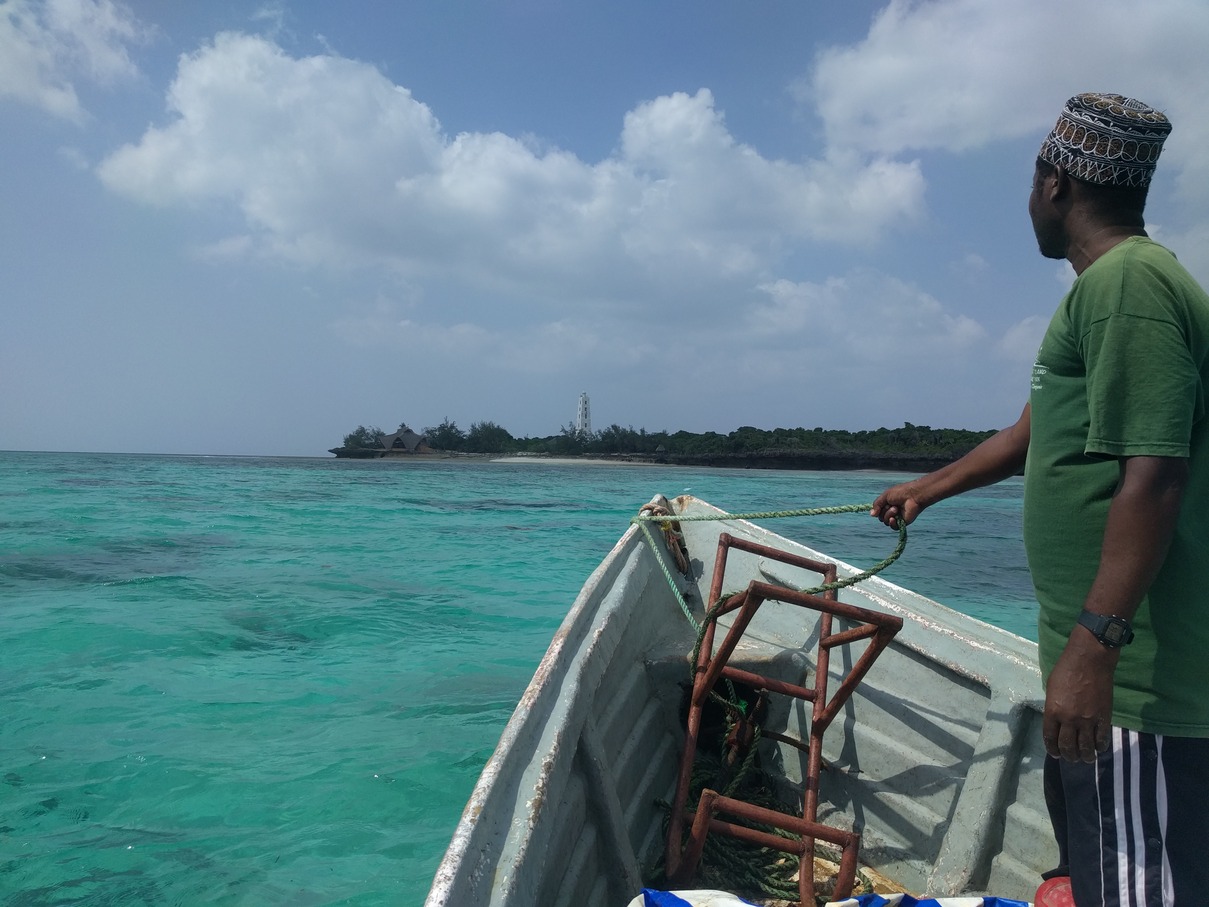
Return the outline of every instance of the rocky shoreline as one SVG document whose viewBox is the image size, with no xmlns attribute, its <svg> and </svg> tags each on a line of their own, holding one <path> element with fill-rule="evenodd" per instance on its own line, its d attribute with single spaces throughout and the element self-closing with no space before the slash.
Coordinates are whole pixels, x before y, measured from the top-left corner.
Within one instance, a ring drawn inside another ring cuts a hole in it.
<svg viewBox="0 0 1209 907">
<path fill-rule="evenodd" d="M 887 454 L 815 453 L 792 452 L 759 454 L 673 455 L 647 456 L 635 454 L 598 455 L 502 454 L 466 453 L 437 451 L 422 453 L 410 453 L 399 451 L 352 451 L 345 453 L 333 448 L 337 457 L 351 459 L 384 459 L 409 462 L 486 462 L 514 464 L 672 466 L 705 468 L 756 469 L 812 471 L 855 471 L 868 470 L 925 473 L 941 467 L 953 461 L 954 457 L 899 456 Z"/>
</svg>

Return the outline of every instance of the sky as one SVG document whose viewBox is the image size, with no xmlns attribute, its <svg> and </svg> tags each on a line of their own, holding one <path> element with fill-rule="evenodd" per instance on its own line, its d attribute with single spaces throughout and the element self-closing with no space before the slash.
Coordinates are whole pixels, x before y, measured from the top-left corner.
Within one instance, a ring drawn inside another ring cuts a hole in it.
<svg viewBox="0 0 1209 907">
<path fill-rule="evenodd" d="M 589 393 L 593 427 L 730 432 L 742 426 L 863 430 L 904 424 L 988 430 L 1014 422 L 1027 398 L 1029 370 L 1050 315 L 1075 276 L 1067 264 L 1040 257 L 1026 211 L 1035 153 L 1068 97 L 1083 91 L 1118 91 L 1164 110 L 1174 123 L 1149 196 L 1148 230 L 1209 285 L 1209 119 L 1202 107 L 1209 76 L 1209 4 L 1201 0 L 952 0 L 805 2 L 479 0 L 318 2 L 0 0 L 0 449 L 321 456 L 357 426 L 497 423 L 518 437 L 552 436 L 573 422 L 580 392 Z"/>
</svg>

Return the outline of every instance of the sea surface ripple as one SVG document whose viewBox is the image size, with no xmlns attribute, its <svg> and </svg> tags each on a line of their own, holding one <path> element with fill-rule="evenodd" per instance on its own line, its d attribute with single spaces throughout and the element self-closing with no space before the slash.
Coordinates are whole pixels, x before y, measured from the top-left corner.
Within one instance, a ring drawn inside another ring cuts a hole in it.
<svg viewBox="0 0 1209 907">
<path fill-rule="evenodd" d="M 734 513 L 866 502 L 899 476 L 887 473 L 812 473 L 554 465 L 0 452 L 0 854 L 0 902 L 9 905 L 420 905 L 471 788 L 557 626 L 584 580 L 652 494 L 690 492 Z M 1020 544 L 1020 483 L 1013 481 L 937 506 L 915 525 L 907 552 L 886 578 L 1033 639 L 1036 610 Z M 857 566 L 887 555 L 896 537 L 867 516 L 842 516 L 779 522 L 771 527 Z"/>
</svg>

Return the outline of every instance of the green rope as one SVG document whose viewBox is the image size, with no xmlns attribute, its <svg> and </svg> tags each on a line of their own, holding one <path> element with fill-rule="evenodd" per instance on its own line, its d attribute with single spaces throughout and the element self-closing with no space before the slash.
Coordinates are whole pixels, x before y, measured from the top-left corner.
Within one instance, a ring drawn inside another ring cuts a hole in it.
<svg viewBox="0 0 1209 907">
<path fill-rule="evenodd" d="M 632 522 L 637 522 L 643 532 L 650 550 L 654 553 L 657 561 L 681 609 L 689 622 L 699 634 L 701 630 L 701 626 L 693 615 L 691 609 L 685 600 L 681 591 L 664 558 L 658 554 L 659 550 L 648 524 L 649 520 L 638 521 L 633 519 Z"/>
<path fill-rule="evenodd" d="M 782 851 L 733 838 L 707 835 L 698 871 L 698 880 L 705 886 L 734 891 L 742 896 L 759 899 L 771 898 L 798 904 L 797 859 Z M 777 801 L 767 775 L 755 765 L 756 746 L 754 740 L 747 757 L 722 792 L 723 796 L 732 797 L 773 810 L 783 810 L 785 806 Z M 728 769 L 721 758 L 730 723 L 720 736 L 717 752 L 707 747 L 700 749 L 692 771 L 687 811 L 695 812 L 700 793 L 706 788 L 718 790 Z M 801 835 L 756 821 L 744 820 L 739 823 L 793 842 L 800 842 Z M 840 850 L 833 845 L 816 841 L 816 856 L 839 864 L 841 857 Z M 872 885 L 866 874 L 858 868 L 855 893 L 873 891 Z M 665 832 L 672 805 L 663 799 L 655 803 L 665 811 Z M 650 870 L 651 879 L 658 878 L 662 863 L 661 858 Z M 754 729 L 757 741 L 760 730 Z"/>
<path fill-rule="evenodd" d="M 666 578 L 681 609 L 692 626 L 701 635 L 702 625 L 696 620 L 664 558 L 658 555 L 658 548 L 647 524 L 659 523 L 786 518 L 847 513 L 869 512 L 872 508 L 872 503 L 788 510 L 733 514 L 725 513 L 685 516 L 640 514 L 631 518 L 631 523 L 639 525 Z M 854 585 L 877 574 L 896 561 L 905 549 L 907 541 L 906 524 L 900 520 L 898 529 L 899 535 L 898 543 L 890 555 L 867 569 L 848 577 L 807 589 L 799 590 L 807 594 L 815 595 L 828 591 L 834 591 Z"/>
<path fill-rule="evenodd" d="M 872 508 L 872 503 L 788 510 L 739 513 L 702 514 L 687 516 L 638 514 L 630 522 L 686 522 L 732 520 L 740 519 L 747 520 L 796 517 L 861 512 L 868 513 Z"/>
</svg>

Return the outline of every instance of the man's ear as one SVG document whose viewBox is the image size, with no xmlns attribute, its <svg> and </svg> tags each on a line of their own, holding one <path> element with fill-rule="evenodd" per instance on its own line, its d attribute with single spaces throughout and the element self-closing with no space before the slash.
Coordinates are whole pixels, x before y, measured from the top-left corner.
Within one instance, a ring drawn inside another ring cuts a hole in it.
<svg viewBox="0 0 1209 907">
<path fill-rule="evenodd" d="M 1072 182 L 1070 177 L 1063 167 L 1057 166 L 1054 171 L 1054 186 L 1051 193 L 1051 199 L 1057 199 L 1066 196 L 1071 192 Z"/>
</svg>

